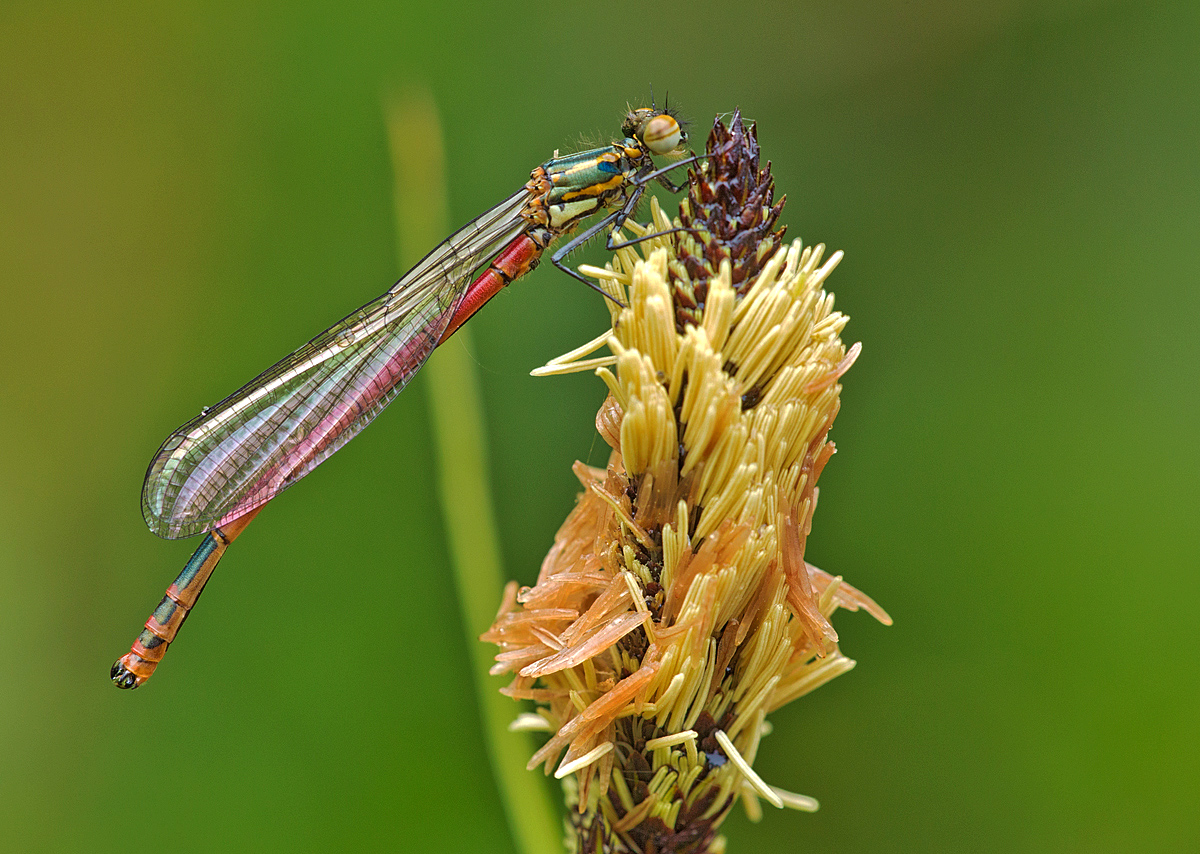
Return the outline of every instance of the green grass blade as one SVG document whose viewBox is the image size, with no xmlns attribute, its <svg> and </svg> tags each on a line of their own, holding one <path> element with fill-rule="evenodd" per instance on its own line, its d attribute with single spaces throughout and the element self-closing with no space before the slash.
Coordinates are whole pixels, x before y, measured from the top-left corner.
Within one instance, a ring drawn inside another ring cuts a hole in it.
<svg viewBox="0 0 1200 854">
<path fill-rule="evenodd" d="M 563 834 L 561 821 L 543 776 L 524 768 L 536 746 L 527 732 L 512 733 L 507 727 L 520 708 L 497 691 L 507 680 L 488 675 L 494 650 L 477 639 L 493 621 L 504 583 L 489 483 L 484 416 L 476 373 L 469 357 L 469 328 L 459 329 L 450 345 L 437 349 L 422 372 L 430 406 L 438 466 L 438 486 L 480 710 L 494 775 L 517 849 L 521 854 L 561 854 Z M 440 122 L 431 96 L 422 89 L 396 98 L 389 104 L 387 116 L 395 179 L 395 201 L 399 255 L 405 269 L 448 234 Z"/>
</svg>

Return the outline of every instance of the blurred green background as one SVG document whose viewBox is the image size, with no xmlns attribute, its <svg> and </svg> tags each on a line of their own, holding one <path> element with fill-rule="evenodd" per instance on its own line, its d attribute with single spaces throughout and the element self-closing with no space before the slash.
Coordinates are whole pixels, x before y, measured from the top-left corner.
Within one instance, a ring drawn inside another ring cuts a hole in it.
<svg viewBox="0 0 1200 854">
<path fill-rule="evenodd" d="M 460 224 L 512 192 L 551 152 L 611 138 L 626 103 L 669 92 L 701 141 L 713 116 L 738 106 L 754 120 L 787 204 L 789 235 L 847 251 L 830 283 L 865 353 L 848 377 L 808 559 L 869 592 L 897 619 L 892 629 L 848 613 L 837 624 L 858 670 L 779 713 L 756 765 L 769 782 L 820 798 L 819 814 L 770 813 L 754 826 L 737 811 L 726 825 L 731 851 L 1195 851 L 1200 849 L 1200 644 L 1198 640 L 1200 292 L 1200 6 L 1194 3 L 1005 2 L 695 3 L 684 6 L 490 4 L 8 3 L 0 11 L 0 629 L 0 847 L 7 851 L 512 851 L 484 750 L 437 498 L 423 376 L 363 436 L 267 510 L 232 550 L 162 672 L 138 693 L 117 692 L 106 676 L 195 544 L 161 542 L 145 530 L 137 504 L 145 465 L 168 432 L 397 279 L 391 175 L 382 101 L 402 86 L 427 85 L 443 112 L 451 220 Z M 591 422 L 604 386 L 588 375 L 535 381 L 527 371 L 599 332 L 607 314 L 597 297 L 547 266 L 496 299 L 473 323 L 506 574 L 530 582 L 577 489 L 570 462 L 605 459 Z"/>
</svg>

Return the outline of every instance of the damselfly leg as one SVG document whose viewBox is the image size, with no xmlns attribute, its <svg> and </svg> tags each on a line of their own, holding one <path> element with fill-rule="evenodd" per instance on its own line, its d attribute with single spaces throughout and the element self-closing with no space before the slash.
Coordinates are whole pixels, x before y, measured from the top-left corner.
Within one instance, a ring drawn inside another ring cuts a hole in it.
<svg viewBox="0 0 1200 854">
<path fill-rule="evenodd" d="M 618 299 L 578 272 L 565 264 L 565 258 L 607 229 L 608 233 L 605 245 L 606 250 L 613 251 L 674 232 L 695 230 L 684 227 L 679 227 L 657 232 L 621 242 L 615 242 L 614 238 L 620 228 L 633 213 L 645 191 L 647 184 L 653 181 L 659 183 L 673 193 L 677 193 L 683 189 L 683 185 L 676 185 L 666 177 L 667 173 L 677 168 L 698 162 L 705 156 L 692 153 L 689 157 L 638 177 L 629 183 L 633 186 L 623 206 L 590 226 L 552 254 L 551 262 L 558 269 L 595 290 L 620 307 L 625 307 Z"/>
</svg>

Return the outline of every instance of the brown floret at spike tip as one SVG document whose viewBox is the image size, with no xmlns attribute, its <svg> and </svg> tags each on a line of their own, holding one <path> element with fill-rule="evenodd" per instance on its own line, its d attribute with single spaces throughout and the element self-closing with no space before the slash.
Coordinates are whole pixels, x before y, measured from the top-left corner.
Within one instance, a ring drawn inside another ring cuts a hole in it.
<svg viewBox="0 0 1200 854">
<path fill-rule="evenodd" d="M 670 274 L 676 293 L 678 330 L 699 322 L 707 295 L 709 280 L 718 273 L 722 261 L 728 259 L 731 263 L 733 285 L 739 296 L 782 242 L 786 228 L 774 229 L 787 197 L 774 201 L 774 185 L 769 162 L 761 168 L 755 124 L 745 127 L 739 110 L 735 110 L 728 127 L 717 117 L 706 145 L 706 158 L 699 168 L 689 169 L 689 193 L 680 205 L 679 219 L 683 226 L 694 231 L 680 232 L 677 249 L 679 260 L 671 265 Z"/>
</svg>

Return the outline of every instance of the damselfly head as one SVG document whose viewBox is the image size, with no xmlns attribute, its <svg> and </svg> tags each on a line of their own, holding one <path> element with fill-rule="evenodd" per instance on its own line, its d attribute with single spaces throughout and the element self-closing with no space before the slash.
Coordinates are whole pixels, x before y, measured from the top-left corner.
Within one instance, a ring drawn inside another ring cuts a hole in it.
<svg viewBox="0 0 1200 854">
<path fill-rule="evenodd" d="M 622 126 L 622 130 L 627 137 L 638 140 L 654 155 L 673 155 L 682 154 L 687 141 L 687 134 L 678 118 L 664 110 L 652 107 L 633 109 L 628 112 Z"/>
</svg>

